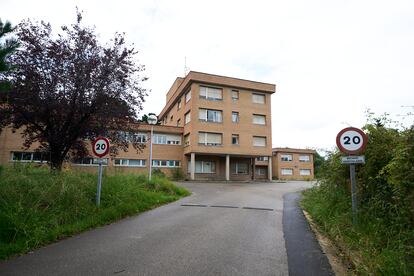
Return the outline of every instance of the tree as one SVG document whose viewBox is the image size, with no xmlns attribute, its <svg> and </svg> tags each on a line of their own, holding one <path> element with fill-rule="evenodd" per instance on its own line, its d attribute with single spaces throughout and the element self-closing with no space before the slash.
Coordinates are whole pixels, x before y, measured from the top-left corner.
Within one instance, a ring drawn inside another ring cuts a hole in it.
<svg viewBox="0 0 414 276">
<path fill-rule="evenodd" d="M 50 156 L 50 164 L 52 169 L 60 170 L 65 158 L 88 155 L 87 142 L 101 134 L 110 137 L 112 148 L 111 154 L 116 154 L 119 149 L 128 150 L 127 133 L 137 131 L 137 112 L 142 110 L 142 103 L 148 91 L 140 86 L 147 78 L 139 75 L 145 68 L 136 61 L 137 51 L 127 46 L 123 34 L 116 33 L 114 37 L 109 43 L 102 45 L 98 42 L 94 29 L 82 25 L 82 14 L 77 10 L 77 21 L 70 26 L 62 26 L 62 32 L 56 36 L 52 34 L 52 29 L 49 23 L 26 20 L 20 23 L 15 31 L 21 45 L 8 59 L 16 66 L 16 70 L 9 71 L 2 77 L 10 79 L 13 88 L 0 96 L 0 129 L 10 125 L 14 129 L 22 129 L 26 148 L 35 142 L 41 143 L 39 149 L 48 152 Z M 132 144 L 138 151 L 142 146 L 133 140 Z"/>
<path fill-rule="evenodd" d="M 148 123 L 148 118 L 151 114 L 152 115 L 158 116 L 154 113 L 147 113 L 149 114 L 144 114 L 139 121 L 144 123 Z M 157 125 L 161 125 L 161 121 L 158 120 L 157 123 Z"/>
<path fill-rule="evenodd" d="M 6 72 L 13 68 L 6 62 L 6 58 L 18 47 L 18 43 L 16 39 L 10 38 L 6 38 L 6 36 L 12 32 L 13 28 L 10 22 L 6 21 L 7 22 L 3 23 L 0 18 L 0 75 L 2 72 Z M 4 80 L 5 81 L 0 81 L 0 91 L 8 88 L 9 87 L 8 82 Z M 3 44 L 2 40 L 4 40 Z"/>
<path fill-rule="evenodd" d="M 314 157 L 314 169 L 315 177 L 318 178 L 321 176 L 321 171 L 323 166 L 325 162 L 325 160 L 323 156 L 321 156 L 316 150 Z"/>
</svg>

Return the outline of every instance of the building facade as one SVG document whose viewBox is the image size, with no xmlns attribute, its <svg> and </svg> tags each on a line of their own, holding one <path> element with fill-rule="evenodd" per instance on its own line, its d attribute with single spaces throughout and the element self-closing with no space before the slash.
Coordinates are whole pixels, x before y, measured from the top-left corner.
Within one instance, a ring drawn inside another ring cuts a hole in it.
<svg viewBox="0 0 414 276">
<path fill-rule="evenodd" d="M 314 180 L 314 154 L 317 153 L 313 150 L 307 149 L 281 148 L 273 148 L 273 174 L 275 178 L 282 180 Z"/>
<path fill-rule="evenodd" d="M 171 175 L 173 170 L 181 170 L 188 180 L 272 180 L 272 167 L 271 102 L 271 96 L 275 91 L 275 85 L 271 84 L 190 71 L 185 78 L 177 78 L 166 95 L 166 104 L 158 117 L 162 124 L 154 126 L 152 167 Z M 125 152 L 121 150 L 116 157 L 106 157 L 103 164 L 113 171 L 121 171 L 141 173 L 148 173 L 149 167 L 149 142 L 151 126 L 146 124 L 140 124 L 136 133 L 129 133 L 132 137 L 147 146 L 139 153 L 132 146 Z M 23 141 L 18 130 L 15 134 L 7 127 L 0 133 L 0 164 L 19 162 L 28 162 L 41 163 L 49 158 L 45 155 L 35 151 L 38 145 L 34 144 L 28 149 L 23 148 Z M 72 160 L 66 165 L 72 168 L 81 168 L 85 170 L 95 170 L 96 160 L 92 156 L 82 159 Z"/>
<path fill-rule="evenodd" d="M 271 157 L 272 153 L 271 118 L 271 96 L 275 91 L 275 85 L 190 71 L 186 78 L 177 78 L 166 96 L 166 105 L 158 116 L 164 126 L 174 126 L 183 127 L 183 151 L 184 158 L 183 169 L 191 180 L 197 179 L 238 180 L 271 179 L 272 175 Z"/>
</svg>

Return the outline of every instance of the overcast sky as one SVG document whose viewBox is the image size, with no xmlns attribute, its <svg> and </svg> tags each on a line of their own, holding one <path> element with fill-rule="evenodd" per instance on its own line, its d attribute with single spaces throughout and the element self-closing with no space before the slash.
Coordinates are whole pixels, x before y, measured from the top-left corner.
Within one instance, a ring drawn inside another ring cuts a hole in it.
<svg viewBox="0 0 414 276">
<path fill-rule="evenodd" d="M 55 31 L 63 24 L 74 23 L 76 5 L 84 12 L 84 23 L 95 26 L 102 42 L 108 41 L 116 31 L 126 33 L 127 41 L 134 44 L 139 51 L 139 62 L 146 65 L 146 76 L 150 77 L 144 86 L 152 90 L 144 105 L 144 112 L 160 112 L 165 103 L 165 95 L 175 78 L 184 76 L 184 61 L 186 56 L 187 67 L 191 70 L 276 84 L 276 92 L 272 97 L 272 116 L 273 146 L 333 149 L 336 135 L 343 128 L 349 126 L 362 127 L 366 120 L 364 112 L 368 108 L 379 114 L 386 112 L 408 124 L 413 122 L 414 116 L 404 118 L 396 115 L 414 111 L 412 107 L 400 107 L 414 105 L 414 1 L 315 0 L 265 1 L 218 1 L 214 0 L 196 1 L 141 0 L 137 1 L 64 1 L 37 1 L 1 0 L 0 18 L 16 24 L 25 18 L 43 20 L 51 23 Z"/>
</svg>

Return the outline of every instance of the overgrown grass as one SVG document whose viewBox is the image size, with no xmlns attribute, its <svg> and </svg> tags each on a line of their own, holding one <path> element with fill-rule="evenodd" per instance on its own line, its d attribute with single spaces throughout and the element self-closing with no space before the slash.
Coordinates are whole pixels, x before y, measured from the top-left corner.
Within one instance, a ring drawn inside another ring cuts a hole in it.
<svg viewBox="0 0 414 276">
<path fill-rule="evenodd" d="M 359 209 L 357 226 L 352 225 L 351 200 L 349 193 L 342 187 L 325 183 L 321 183 L 321 185 L 308 190 L 303 193 L 302 206 L 312 217 L 319 226 L 321 230 L 343 250 L 345 254 L 355 266 L 355 273 L 365 275 L 365 274 L 376 275 L 414 275 L 414 229 L 406 225 L 405 219 L 401 219 L 405 214 L 399 214 L 397 209 L 393 217 L 384 218 L 383 214 L 377 214 L 373 210 L 379 209 L 374 200 Z"/>
<path fill-rule="evenodd" d="M 10 167 L 0 167 L 0 259 L 4 259 L 13 255 L 23 253 L 38 247 L 93 227 L 110 223 L 126 216 L 139 213 L 178 199 L 189 194 L 187 190 L 173 185 L 168 179 L 155 176 L 149 184 L 145 175 L 118 175 L 104 176 L 103 179 L 100 208 L 95 207 L 95 199 L 97 178 L 95 174 L 76 172 L 51 173 L 48 168 L 35 168 L 29 165 Z"/>
</svg>

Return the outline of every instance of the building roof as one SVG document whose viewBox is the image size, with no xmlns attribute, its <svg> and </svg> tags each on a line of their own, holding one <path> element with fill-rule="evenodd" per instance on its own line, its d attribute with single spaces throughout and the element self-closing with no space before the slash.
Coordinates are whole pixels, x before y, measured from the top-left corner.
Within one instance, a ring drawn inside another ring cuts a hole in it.
<svg viewBox="0 0 414 276">
<path fill-rule="evenodd" d="M 303 153 L 316 154 L 316 151 L 312 149 L 304 149 L 290 148 L 287 147 L 283 148 L 273 148 L 272 151 L 274 153 L 280 152 L 283 153 Z"/>
<path fill-rule="evenodd" d="M 183 93 L 187 92 L 189 86 L 194 82 L 206 84 L 217 85 L 239 89 L 247 89 L 271 94 L 275 93 L 276 88 L 275 84 L 266 83 L 242 79 L 211 74 L 193 71 L 190 71 L 185 78 L 177 78 L 170 89 L 167 94 L 167 101 L 165 106 L 158 116 L 161 121 L 163 118 L 174 105 L 176 101 L 180 98 Z"/>
</svg>

